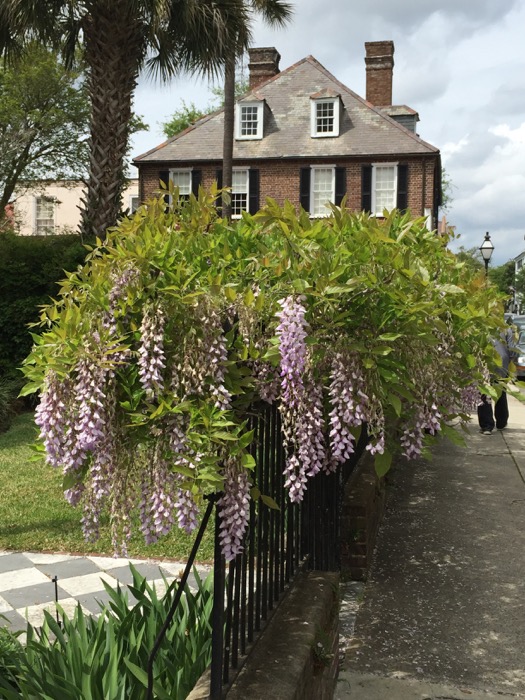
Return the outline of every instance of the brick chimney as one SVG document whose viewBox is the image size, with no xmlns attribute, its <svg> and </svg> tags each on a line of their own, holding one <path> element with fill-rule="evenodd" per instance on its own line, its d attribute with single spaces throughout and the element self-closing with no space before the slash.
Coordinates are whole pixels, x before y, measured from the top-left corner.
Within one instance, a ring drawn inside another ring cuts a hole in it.
<svg viewBox="0 0 525 700">
<path fill-rule="evenodd" d="M 252 48 L 248 49 L 249 57 L 249 87 L 251 91 L 263 82 L 279 73 L 279 62 L 281 57 L 278 51 L 273 47 L 268 47 L 264 48 Z"/>
<path fill-rule="evenodd" d="M 366 58 L 365 56 L 366 70 L 366 100 L 375 106 L 382 107 L 392 105 L 392 84 L 394 61 L 394 45 L 393 41 L 379 41 L 377 42 L 365 42 Z"/>
</svg>

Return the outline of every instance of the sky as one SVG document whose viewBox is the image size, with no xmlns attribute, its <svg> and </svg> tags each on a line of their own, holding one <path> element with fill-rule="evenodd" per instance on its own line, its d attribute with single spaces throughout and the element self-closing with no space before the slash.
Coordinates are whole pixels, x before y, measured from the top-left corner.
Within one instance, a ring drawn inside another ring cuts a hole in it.
<svg viewBox="0 0 525 700">
<path fill-rule="evenodd" d="M 457 234 L 450 246 L 453 250 L 479 248 L 488 230 L 494 246 L 491 266 L 502 265 L 525 250 L 525 0 L 368 0 L 362 3 L 334 0 L 324 5 L 315 0 L 289 0 L 295 10 L 287 28 L 271 28 L 258 21 L 254 21 L 252 47 L 274 46 L 281 55 L 281 71 L 309 55 L 313 56 L 342 83 L 365 98 L 365 41 L 394 41 L 393 104 L 407 105 L 419 112 L 418 135 L 441 151 L 443 166 L 451 183 L 449 191 L 452 201 L 444 215 Z M 209 82 L 182 75 L 168 84 L 155 83 L 142 77 L 136 91 L 134 109 L 150 127 L 150 131 L 137 133 L 132 140 L 131 158 L 137 156 L 165 141 L 160 125 L 185 103 L 204 109 L 214 101 Z"/>
</svg>

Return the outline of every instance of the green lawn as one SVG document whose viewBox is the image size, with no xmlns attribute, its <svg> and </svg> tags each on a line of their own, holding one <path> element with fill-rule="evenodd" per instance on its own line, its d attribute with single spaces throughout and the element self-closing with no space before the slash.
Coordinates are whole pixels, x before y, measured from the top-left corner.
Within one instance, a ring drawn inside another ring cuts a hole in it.
<svg viewBox="0 0 525 700">
<path fill-rule="evenodd" d="M 107 522 L 103 525 L 101 538 L 96 544 L 84 542 L 80 524 L 81 510 L 68 505 L 62 492 L 62 473 L 44 464 L 42 460 L 32 461 L 34 453 L 30 446 L 34 442 L 36 433 L 32 414 L 27 413 L 16 417 L 9 431 L 0 435 L 0 550 L 43 551 L 109 555 L 113 554 Z M 129 546 L 129 556 L 177 559 L 187 559 L 195 538 L 178 530 L 174 531 L 154 545 L 146 546 L 140 533 L 135 534 Z M 213 553 L 213 518 L 211 518 L 197 557 L 198 562 L 212 561 Z"/>
</svg>

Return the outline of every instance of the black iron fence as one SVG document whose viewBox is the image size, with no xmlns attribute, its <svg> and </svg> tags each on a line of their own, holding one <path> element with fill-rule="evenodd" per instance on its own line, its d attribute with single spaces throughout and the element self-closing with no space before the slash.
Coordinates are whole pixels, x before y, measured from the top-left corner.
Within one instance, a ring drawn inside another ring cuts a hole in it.
<svg viewBox="0 0 525 700">
<path fill-rule="evenodd" d="M 256 462 L 252 480 L 262 497 L 250 502 L 249 524 L 242 553 L 226 567 L 219 545 L 219 514 L 215 513 L 214 598 L 210 700 L 219 700 L 242 666 L 252 645 L 289 587 L 300 568 L 330 571 L 339 569 L 340 516 L 343 486 L 366 446 L 366 430 L 363 430 L 352 459 L 332 475 L 319 474 L 309 480 L 305 497 L 300 504 L 290 503 L 285 489 L 283 473 L 285 460 L 279 412 L 276 406 L 265 405 L 252 414 L 249 428 L 255 430 L 251 450 Z M 149 670 L 150 677 L 155 654 L 164 632 L 160 632 L 158 641 L 150 657 Z M 210 499 L 203 525 L 207 522 L 217 497 Z M 195 546 L 185 571 L 190 572 L 196 552 Z M 197 547 L 202 535 L 202 527 L 196 542 Z M 153 697 L 150 687 L 147 698 Z"/>
</svg>

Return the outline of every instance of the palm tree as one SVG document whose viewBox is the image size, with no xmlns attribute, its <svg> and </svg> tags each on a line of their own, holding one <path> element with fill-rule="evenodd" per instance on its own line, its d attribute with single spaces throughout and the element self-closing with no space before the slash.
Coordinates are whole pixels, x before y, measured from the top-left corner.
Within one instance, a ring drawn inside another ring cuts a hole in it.
<svg viewBox="0 0 525 700">
<path fill-rule="evenodd" d="M 222 187 L 231 189 L 232 183 L 235 107 L 235 70 L 236 60 L 249 45 L 251 38 L 250 23 L 246 23 L 236 37 L 235 49 L 226 56 L 224 72 L 224 121 L 223 154 Z M 284 26 L 291 17 L 293 7 L 288 3 L 281 0 L 246 0 L 247 10 L 250 14 L 259 13 L 265 22 L 271 25 Z M 223 209 L 223 217 L 231 219 L 231 201 L 228 197 L 224 202 Z"/>
<path fill-rule="evenodd" d="M 66 61 L 70 64 L 80 53 L 86 67 L 88 93 L 91 101 L 90 156 L 87 191 L 83 205 L 81 231 L 83 236 L 104 238 L 106 229 L 116 224 L 120 215 L 121 195 L 125 181 L 125 162 L 129 141 L 133 94 L 141 71 L 145 69 L 153 77 L 167 80 L 183 70 L 216 76 L 238 38 L 246 35 L 250 18 L 247 4 L 241 0 L 0 0 L 0 53 L 9 58 L 27 38 L 36 37 L 47 45 L 59 46 Z"/>
</svg>

